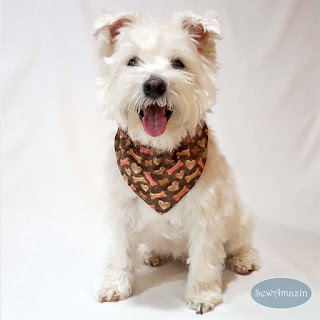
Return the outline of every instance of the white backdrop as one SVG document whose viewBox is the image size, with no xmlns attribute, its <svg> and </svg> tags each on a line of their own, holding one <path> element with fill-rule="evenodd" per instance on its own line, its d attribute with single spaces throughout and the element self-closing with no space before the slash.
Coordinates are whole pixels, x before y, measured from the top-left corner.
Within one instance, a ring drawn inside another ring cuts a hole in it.
<svg viewBox="0 0 320 320">
<path fill-rule="evenodd" d="M 225 271 L 225 302 L 203 318 L 254 319 L 302 318 L 315 319 L 319 311 L 320 201 L 320 21 L 320 2 L 316 0 L 292 1 L 206 0 L 202 1 L 84 0 L 4 0 L 2 4 L 2 144 L 2 273 L 2 315 L 4 320 L 31 319 L 100 319 L 155 318 L 183 319 L 196 317 L 182 302 L 186 279 L 186 269 L 178 264 L 166 265 L 139 277 L 134 298 L 115 304 L 97 304 L 94 295 L 101 276 L 109 241 L 105 217 L 103 169 L 105 156 L 104 145 L 115 125 L 99 116 L 95 95 L 95 79 L 97 71 L 96 49 L 91 30 L 94 18 L 104 9 L 116 12 L 132 10 L 149 13 L 157 17 L 167 16 L 178 10 L 194 10 L 201 13 L 209 9 L 217 10 L 223 26 L 224 40 L 218 44 L 218 59 L 220 63 L 218 99 L 210 120 L 222 148 L 234 170 L 241 193 L 257 215 L 256 243 L 261 253 L 264 268 L 245 278 Z M 274 277 L 290 277 L 307 282 L 314 294 L 308 303 L 297 308 L 285 310 L 269 309 L 256 304 L 250 297 L 250 290 L 257 282 Z"/>
</svg>

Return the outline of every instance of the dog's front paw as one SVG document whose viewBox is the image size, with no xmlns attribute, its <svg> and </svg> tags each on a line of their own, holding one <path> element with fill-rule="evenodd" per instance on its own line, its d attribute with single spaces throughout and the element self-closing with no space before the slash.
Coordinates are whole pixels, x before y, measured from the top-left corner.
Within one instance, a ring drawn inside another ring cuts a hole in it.
<svg viewBox="0 0 320 320">
<path fill-rule="evenodd" d="M 196 311 L 197 314 L 201 314 L 205 313 L 214 309 L 216 305 L 220 304 L 222 301 L 222 297 L 220 292 L 218 289 L 218 292 L 204 291 L 195 296 L 186 297 L 187 306 L 191 309 Z"/>
<path fill-rule="evenodd" d="M 206 312 L 212 311 L 214 309 L 215 305 L 216 304 L 208 303 L 203 303 L 191 301 L 187 302 L 187 304 L 189 309 L 197 311 L 196 312 L 196 314 L 202 314 Z"/>
<path fill-rule="evenodd" d="M 191 300 L 187 301 L 187 305 L 189 309 L 195 310 L 197 314 L 202 314 L 211 311 L 215 308 L 215 306 L 221 303 L 222 299 L 218 299 L 218 300 L 204 302 L 200 302 L 196 300 Z"/>
<path fill-rule="evenodd" d="M 107 302 L 114 302 L 127 299 L 132 293 L 132 289 L 131 286 L 124 286 L 120 285 L 116 286 L 111 286 L 106 283 L 104 283 L 100 289 L 97 295 L 100 303 Z"/>
<path fill-rule="evenodd" d="M 132 288 L 130 278 L 125 272 L 113 273 L 109 271 L 106 275 L 106 277 L 102 284 L 100 289 L 97 294 L 99 302 L 114 302 L 127 299 L 132 293 Z"/>
</svg>

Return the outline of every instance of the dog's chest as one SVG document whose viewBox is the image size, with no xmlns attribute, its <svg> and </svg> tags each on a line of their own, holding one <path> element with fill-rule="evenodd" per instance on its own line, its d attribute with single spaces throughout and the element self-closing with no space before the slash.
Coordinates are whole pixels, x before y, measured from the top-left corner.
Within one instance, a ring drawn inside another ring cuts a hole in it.
<svg viewBox="0 0 320 320">
<path fill-rule="evenodd" d="M 186 217 L 183 210 L 179 210 L 179 206 L 176 207 L 168 214 L 161 216 L 153 212 L 151 212 L 149 207 L 140 205 L 139 208 L 139 221 L 136 226 L 135 231 L 138 243 L 148 243 L 159 251 L 167 251 L 168 247 L 174 256 L 176 256 L 183 254 L 187 251 L 188 237 L 188 227 L 190 223 Z M 136 214 L 136 212 L 132 212 L 132 214 Z"/>
</svg>

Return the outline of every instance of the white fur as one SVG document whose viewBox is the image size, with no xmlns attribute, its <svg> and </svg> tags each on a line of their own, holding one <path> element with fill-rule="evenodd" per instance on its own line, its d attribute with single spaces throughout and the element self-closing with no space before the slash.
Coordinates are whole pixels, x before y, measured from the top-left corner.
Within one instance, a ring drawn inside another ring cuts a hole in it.
<svg viewBox="0 0 320 320">
<path fill-rule="evenodd" d="M 113 16 L 108 14 L 103 15 L 95 24 L 94 33 L 98 39 L 100 47 L 101 75 L 98 80 L 99 98 L 103 113 L 116 121 L 122 130 L 127 130 L 132 140 L 138 140 L 144 144 L 164 151 L 176 148 L 187 135 L 193 136 L 199 123 L 205 120 L 207 113 L 215 102 L 216 92 L 215 82 L 216 66 L 215 40 L 221 38 L 220 24 L 213 12 L 203 17 L 198 16 L 191 12 L 176 13 L 169 23 L 157 23 L 149 18 L 143 18 L 134 13 Z M 134 258 L 138 249 L 142 252 L 144 259 L 152 264 L 159 257 L 171 257 L 186 260 L 189 265 L 189 273 L 186 297 L 188 306 L 200 313 L 213 309 L 215 305 L 221 302 L 221 275 L 226 259 L 229 268 L 242 274 L 259 267 L 259 257 L 251 245 L 251 234 L 252 224 L 250 214 L 238 196 L 232 173 L 224 157 L 220 152 L 212 132 L 209 133 L 208 158 L 202 175 L 198 182 L 192 189 L 173 209 L 161 216 L 144 203 L 127 185 L 118 170 L 113 145 L 113 138 L 110 142 L 108 172 L 110 184 L 109 202 L 110 208 L 110 220 L 115 231 L 115 253 L 110 265 L 106 271 L 105 279 L 99 293 L 99 301 L 111 301 L 127 298 L 132 292 L 132 280 L 134 272 Z M 145 133 L 137 111 L 152 102 L 143 95 L 142 86 L 151 74 L 160 75 L 166 82 L 168 87 L 165 96 L 156 103 L 169 106 L 173 111 L 165 132 L 156 138 Z M 175 58 L 181 59 L 185 65 L 185 69 L 173 69 L 170 61 Z M 131 67 L 126 64 L 134 55 L 143 61 L 137 66 Z"/>
</svg>

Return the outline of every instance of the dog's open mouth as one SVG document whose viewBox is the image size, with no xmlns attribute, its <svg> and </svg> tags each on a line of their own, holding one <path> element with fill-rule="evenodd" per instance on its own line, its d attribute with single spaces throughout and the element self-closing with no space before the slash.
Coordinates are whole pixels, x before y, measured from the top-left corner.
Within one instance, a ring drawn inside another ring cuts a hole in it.
<svg viewBox="0 0 320 320">
<path fill-rule="evenodd" d="M 172 115 L 172 111 L 167 108 L 167 106 L 161 107 L 155 104 L 156 105 L 150 105 L 140 110 L 139 115 L 139 116 L 142 121 L 144 129 L 146 133 L 152 136 L 158 136 L 160 135 L 166 130 L 167 122 L 171 116 Z"/>
</svg>

